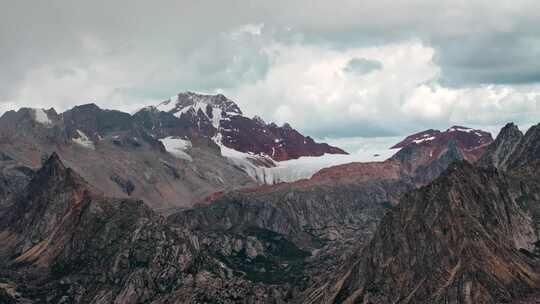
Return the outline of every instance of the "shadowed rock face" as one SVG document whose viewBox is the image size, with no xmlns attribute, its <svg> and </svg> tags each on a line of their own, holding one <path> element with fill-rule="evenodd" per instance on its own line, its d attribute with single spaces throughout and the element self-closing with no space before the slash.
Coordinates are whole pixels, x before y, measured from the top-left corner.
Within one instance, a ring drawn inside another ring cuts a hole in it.
<svg viewBox="0 0 540 304">
<path fill-rule="evenodd" d="M 172 215 L 167 219 L 172 226 L 188 227 L 203 240 L 202 244 L 210 251 L 214 251 L 229 260 L 235 269 L 239 269 L 257 259 L 266 259 L 265 267 L 244 269 L 251 277 L 271 276 L 266 271 L 273 268 L 273 276 L 285 281 L 297 282 L 291 287 L 296 294 L 317 282 L 323 284 L 330 273 L 336 272 L 358 248 L 363 248 L 370 240 L 385 213 L 396 205 L 403 194 L 434 179 L 454 161 L 464 159 L 463 150 L 451 139 L 446 146 L 439 145 L 440 152 L 436 157 L 420 158 L 431 146 L 412 145 L 392 159 L 384 162 L 346 164 L 321 170 L 308 180 L 242 190 L 227 194 L 220 193 L 209 206 L 183 211 Z M 286 261 L 285 257 L 278 257 L 268 251 L 268 245 L 263 235 L 250 233 L 254 228 L 278 234 L 302 250 L 309 252 L 309 256 L 286 262 L 289 267 L 280 267 L 276 260 Z M 251 256 L 241 258 L 243 247 L 233 245 L 238 243 L 247 244 L 259 244 L 252 246 Z M 224 238 L 223 231 L 229 236 Z"/>
<path fill-rule="evenodd" d="M 494 143 L 489 146 L 484 154 L 478 162 L 478 165 L 486 167 L 487 166 L 493 166 L 503 170 L 507 169 L 509 158 L 514 151 L 517 145 L 523 137 L 522 133 L 515 124 L 509 123 L 502 128 Z"/>
<path fill-rule="evenodd" d="M 22 173 L 20 181 L 0 188 L 4 204 L 0 205 L 0 243 L 4 245 L 0 250 L 0 300 L 13 301 L 13 285 L 21 298 L 38 303 L 206 303 L 277 303 L 301 301 L 308 303 L 340 302 L 379 303 L 491 303 L 498 301 L 528 300 L 539 287 L 538 240 L 539 197 L 537 139 L 537 131 L 531 132 L 515 143 L 511 153 L 498 153 L 505 149 L 487 148 L 487 152 L 505 156 L 508 169 L 504 172 L 489 166 L 479 168 L 463 162 L 455 163 L 437 179 L 431 183 L 452 161 L 466 159 L 456 141 L 449 141 L 437 158 L 422 158 L 429 150 L 417 150 L 383 163 L 353 164 L 323 170 L 310 180 L 226 194 L 208 206 L 201 206 L 173 214 L 165 220 L 139 201 L 125 198 L 114 199 L 101 196 L 77 174 L 62 163 L 58 155 L 51 156 L 40 171 Z M 182 173 L 173 166 L 164 166 L 177 180 Z M 15 174 L 9 156 L 3 163 L 10 164 L 6 177 Z M 116 180 L 125 187 L 127 179 L 123 177 Z M 423 188 L 404 195 L 421 184 Z M 405 165 L 414 159 L 420 163 Z"/>
<path fill-rule="evenodd" d="M 411 303 L 489 303 L 508 302 L 540 288 L 540 260 L 533 254 L 538 237 L 531 211 L 521 205 L 518 198 L 524 194 L 516 181 L 493 169 L 480 169 L 466 163 L 454 163 L 445 174 L 429 185 L 406 195 L 395 210 L 385 217 L 373 239 L 353 268 L 336 284 L 336 297 L 330 297 L 329 302 L 392 303 L 399 301 Z"/>
<path fill-rule="evenodd" d="M 279 289 L 250 282 L 234 275 L 231 269 L 213 257 L 199 250 L 196 237 L 187 230 L 175 232 L 167 227 L 164 220 L 141 202 L 134 200 L 106 198 L 95 194 L 89 185 L 73 171 L 62 164 L 57 155 L 53 154 L 35 176 L 7 212 L 3 214 L 0 223 L 0 241 L 3 245 L 0 249 L 0 276 L 5 284 L 0 287 L 0 299 L 14 300 L 13 289 L 19 294 L 19 300 L 31 303 L 140 303 L 152 301 L 156 303 L 196 303 L 215 298 L 220 303 L 230 303 L 245 299 L 249 303 L 275 303 L 283 296 Z"/>
<path fill-rule="evenodd" d="M 187 227 L 199 236 L 203 248 L 220 256 L 232 268 L 246 273 L 247 277 L 255 281 L 279 283 L 295 293 L 307 287 L 326 273 L 336 271 L 335 267 L 340 264 L 351 248 L 366 243 L 371 237 L 380 219 L 391 206 L 389 195 L 385 190 L 391 185 L 384 182 L 376 182 L 368 184 L 355 186 L 348 185 L 338 186 L 321 186 L 299 189 L 292 187 L 264 193 L 234 193 L 226 195 L 208 206 L 173 214 L 167 219 L 171 226 Z M 410 189 L 404 184 L 392 186 L 395 192 L 404 192 Z M 271 240 L 281 240 L 276 244 Z"/>
<path fill-rule="evenodd" d="M 474 166 L 464 161 L 455 163 L 432 183 L 405 195 L 398 205 L 384 217 L 373 238 L 365 248 L 359 247 L 334 275 L 311 287 L 302 297 L 303 303 L 532 303 L 538 298 L 536 294 L 540 287 L 540 192 L 537 148 L 540 143 L 538 128 L 533 127 L 524 136 L 512 125 L 507 125 L 479 162 L 479 166 Z M 499 171 L 493 165 L 499 166 Z"/>
</svg>

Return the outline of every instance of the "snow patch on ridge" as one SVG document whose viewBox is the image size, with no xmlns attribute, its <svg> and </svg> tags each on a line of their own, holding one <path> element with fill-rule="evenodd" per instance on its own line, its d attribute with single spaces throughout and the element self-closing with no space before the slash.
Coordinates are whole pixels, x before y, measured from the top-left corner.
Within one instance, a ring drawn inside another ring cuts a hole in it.
<svg viewBox="0 0 540 304">
<path fill-rule="evenodd" d="M 48 117 L 47 113 L 42 109 L 32 109 L 34 114 L 34 117 L 35 121 L 44 125 L 51 125 L 52 123 L 52 122 Z"/>
<path fill-rule="evenodd" d="M 230 163 L 246 172 L 248 175 L 256 181 L 262 184 L 271 184 L 275 183 L 275 179 L 273 175 L 268 170 L 269 168 L 256 165 L 257 162 L 263 161 L 270 164 L 275 163 L 272 159 L 263 155 L 256 155 L 252 153 L 246 153 L 235 150 L 225 146 L 222 142 L 222 136 L 219 132 L 212 140 L 220 147 L 221 155 L 227 159 Z"/>
<path fill-rule="evenodd" d="M 175 137 L 170 136 L 159 140 L 163 143 L 163 144 L 167 152 L 178 158 L 183 159 L 188 161 L 192 161 L 192 157 L 185 151 L 192 147 L 191 141 L 182 139 Z"/>
<path fill-rule="evenodd" d="M 434 136 L 426 137 L 430 135 L 426 134 L 422 137 L 425 137 L 423 138 L 418 139 L 412 141 L 417 144 L 418 144 L 436 139 L 436 137 Z"/>
<path fill-rule="evenodd" d="M 86 134 L 79 130 L 76 130 L 79 136 L 78 138 L 73 138 L 72 141 L 77 144 L 85 148 L 91 149 L 95 149 L 95 145 L 94 143 Z"/>
<path fill-rule="evenodd" d="M 469 133 L 474 131 L 476 131 L 470 128 L 454 126 L 454 127 L 449 128 L 447 131 L 448 132 L 452 132 L 459 131 Z"/>
<path fill-rule="evenodd" d="M 156 106 L 156 109 L 160 111 L 167 112 L 171 111 L 171 110 L 175 109 L 177 97 L 172 96 L 169 100 L 168 100 L 161 103 Z"/>
</svg>

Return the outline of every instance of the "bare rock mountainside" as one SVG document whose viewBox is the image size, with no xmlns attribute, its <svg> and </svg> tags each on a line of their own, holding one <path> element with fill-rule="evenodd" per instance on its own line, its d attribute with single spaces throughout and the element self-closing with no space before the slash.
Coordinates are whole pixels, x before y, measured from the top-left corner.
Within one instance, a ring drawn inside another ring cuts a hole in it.
<svg viewBox="0 0 540 304">
<path fill-rule="evenodd" d="M 510 123 L 502 131 L 476 166 L 463 161 L 452 164 L 443 174 L 430 184 L 406 194 L 397 206 L 384 217 L 370 242 L 364 247 L 359 247 L 338 272 L 318 286 L 313 286 L 303 299 L 304 303 L 538 303 L 540 287 L 540 211 L 538 173 L 538 147 L 540 135 L 540 126 L 534 126 L 524 136 Z"/>
<path fill-rule="evenodd" d="M 393 157 L 383 162 L 346 164 L 321 170 L 310 179 L 289 183 L 240 190 L 218 196 L 210 205 L 176 213 L 168 217 L 171 226 L 188 227 L 201 238 L 206 249 L 224 257 L 226 263 L 232 267 L 240 267 L 249 276 L 256 279 L 287 282 L 294 281 L 293 293 L 300 294 L 311 286 L 326 280 L 326 274 L 336 272 L 358 248 L 367 244 L 374 234 L 383 216 L 397 205 L 401 197 L 406 193 L 429 182 L 443 172 L 452 162 L 467 159 L 466 149 L 476 149 L 473 145 L 464 147 L 459 140 L 468 129 L 464 128 L 451 133 L 444 140 L 422 143 L 410 142 Z M 285 267 L 279 264 L 284 260 L 270 254 L 264 249 L 268 231 L 285 238 L 309 254 L 287 262 Z M 241 246 L 234 246 L 235 242 L 246 238 L 261 245 L 259 250 L 250 251 Z M 482 131 L 487 141 L 476 140 L 476 148 L 483 151 L 492 139 Z M 226 237 L 218 231 L 227 231 Z M 421 157 L 430 153 L 432 157 Z"/>
<path fill-rule="evenodd" d="M 205 95 L 186 92 L 155 107 L 151 106 L 143 109 L 132 115 L 119 111 L 102 109 L 94 104 L 81 105 L 59 114 L 53 109 L 48 110 L 24 108 L 17 111 L 6 112 L 0 119 L 0 147 L 3 157 L 16 161 L 20 165 L 38 169 L 44 158 L 55 151 L 66 164 L 77 172 L 93 186 L 108 196 L 142 199 L 155 210 L 165 211 L 180 207 L 190 207 L 212 193 L 257 185 L 258 181 L 243 168 L 226 157 L 225 150 L 252 155 L 251 160 L 258 166 L 273 166 L 273 159 L 280 160 L 331 153 L 345 153 L 341 149 L 317 143 L 288 126 L 278 127 L 272 124 L 267 125 L 260 120 L 244 117 L 236 104 L 222 95 Z"/>
<path fill-rule="evenodd" d="M 163 219 L 140 201 L 128 199 L 114 199 L 95 194 L 87 183 L 76 173 L 62 164 L 57 155 L 53 154 L 29 182 L 20 195 L 8 198 L 9 210 L 3 214 L 0 224 L 0 241 L 2 245 L 0 252 L 1 302 L 7 303 L 202 303 L 219 299 L 216 303 L 229 303 L 240 301 L 251 303 L 265 303 L 267 298 L 279 299 L 282 295 L 280 289 L 254 283 L 236 275 L 219 260 L 199 250 L 196 238 L 187 231 L 174 231 L 168 227 Z"/>
<path fill-rule="evenodd" d="M 383 162 L 345 164 L 321 170 L 308 179 L 259 187 L 245 172 L 224 158 L 219 150 L 229 149 L 261 156 L 271 162 L 320 153 L 343 153 L 327 145 L 313 143 L 288 126 L 274 128 L 258 119 L 245 118 L 236 104 L 223 96 L 183 93 L 157 106 L 144 108 L 133 115 L 101 109 L 94 105 L 79 106 L 63 113 L 27 109 L 6 113 L 0 120 L 0 245 L 0 303 L 516 303 L 536 303 L 540 289 L 540 124 L 523 134 L 512 124 L 504 126 L 495 141 L 484 131 L 455 126 L 444 131 L 428 130 L 409 137 L 395 146 L 400 149 L 394 156 Z M 212 194 L 207 203 L 172 212 L 166 217 L 152 209 L 175 206 L 163 202 L 165 182 L 175 189 L 193 183 L 193 200 Z M 254 137 L 275 134 L 257 143 L 243 142 L 243 128 L 253 128 L 245 120 L 261 125 Z M 274 139 L 283 138 L 282 147 Z"/>
</svg>

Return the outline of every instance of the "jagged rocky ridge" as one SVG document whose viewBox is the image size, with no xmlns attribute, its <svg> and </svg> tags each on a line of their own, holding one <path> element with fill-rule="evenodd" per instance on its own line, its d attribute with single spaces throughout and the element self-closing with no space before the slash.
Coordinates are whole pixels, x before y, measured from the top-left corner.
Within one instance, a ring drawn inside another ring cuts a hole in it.
<svg viewBox="0 0 540 304">
<path fill-rule="evenodd" d="M 131 115 L 117 111 L 105 110 L 91 104 L 76 107 L 61 114 L 57 114 L 52 110 L 24 109 L 6 112 L 0 119 L 0 151 L 19 165 L 35 168 L 39 168 L 44 158 L 54 152 L 58 153 L 65 163 L 79 173 L 93 186 L 107 195 L 115 197 L 129 197 L 143 199 L 155 210 L 165 210 L 169 208 L 190 206 L 214 191 L 255 185 L 254 181 L 243 172 L 225 160 L 219 153 L 218 149 L 202 144 L 191 147 L 194 156 L 190 162 L 166 151 L 162 143 L 147 130 L 139 125 Z"/>
<path fill-rule="evenodd" d="M 385 216 L 373 238 L 365 248 L 359 247 L 336 274 L 332 275 L 323 283 L 312 287 L 303 297 L 303 303 L 524 303 L 534 303 L 540 289 L 540 210 L 537 151 L 540 137 L 539 126 L 534 126 L 524 136 L 510 123 L 502 130 L 497 139 L 487 150 L 476 166 L 463 161 L 455 163 L 432 183 L 404 196 L 399 205 Z"/>
<path fill-rule="evenodd" d="M 227 258 L 227 263 L 235 268 L 243 267 L 248 276 L 256 279 L 269 278 L 278 278 L 285 282 L 296 281 L 295 285 L 289 287 L 297 298 L 312 285 L 323 284 L 328 274 L 338 271 L 339 266 L 347 262 L 354 249 L 363 247 L 372 237 L 384 214 L 395 207 L 403 194 L 436 178 L 451 163 L 468 157 L 462 146 L 450 137 L 445 144 L 440 141 L 434 149 L 431 145 L 412 143 L 400 151 L 392 158 L 384 162 L 347 164 L 321 170 L 310 179 L 287 184 L 281 184 L 238 191 L 221 195 L 208 206 L 180 212 L 169 216 L 168 221 L 173 226 L 188 227 L 201 238 L 203 244 L 208 250 Z M 279 267 L 284 260 L 269 254 L 266 249 L 264 235 L 252 231 L 272 232 L 286 238 L 310 255 L 292 260 L 287 260 L 286 267 Z M 243 237 L 258 245 L 247 250 L 243 247 L 234 245 Z M 431 158 L 422 157 L 431 153 Z"/>
<path fill-rule="evenodd" d="M 165 223 L 163 218 L 139 201 L 128 199 L 112 199 L 94 193 L 89 185 L 76 173 L 62 164 L 57 155 L 53 154 L 18 196 L 14 198 L 0 223 L 0 241 L 3 245 L 0 249 L 0 300 L 17 303 L 202 303 L 211 300 L 216 303 L 278 303 L 284 295 L 281 289 L 254 283 L 240 277 L 216 258 L 199 249 L 196 237 L 188 231 L 172 231 Z"/>
<path fill-rule="evenodd" d="M 132 115 L 118 111 L 102 109 L 94 104 L 81 105 L 59 114 L 53 109 L 46 110 L 23 108 L 18 111 L 7 111 L 0 119 L 0 151 L 21 165 L 38 168 L 45 157 L 56 151 L 70 168 L 74 168 L 91 184 L 109 196 L 144 199 L 153 209 L 168 212 L 176 208 L 189 207 L 216 191 L 224 191 L 257 185 L 260 181 L 252 171 L 262 167 L 274 166 L 272 158 L 283 160 L 308 155 L 321 155 L 325 153 L 345 153 L 340 149 L 317 143 L 288 126 L 280 127 L 242 116 L 242 112 L 234 102 L 221 95 L 208 95 L 186 92 L 156 107 L 147 107 Z M 252 156 L 238 164 L 226 157 L 220 149 Z"/>
<path fill-rule="evenodd" d="M 200 207 L 170 216 L 167 222 L 139 202 L 127 199 L 110 199 L 98 194 L 72 170 L 64 167 L 54 155 L 39 172 L 34 173 L 30 170 L 22 182 L 32 180 L 14 200 L 6 199 L 5 225 L 2 229 L 2 243 L 8 244 L 2 254 L 6 267 L 7 287 L 2 290 L 21 292 L 20 297 L 36 301 L 88 303 L 107 303 L 122 299 L 135 302 L 151 301 L 201 302 L 212 299 L 224 302 L 289 302 L 300 297 L 305 288 L 324 279 L 326 274 L 334 272 L 345 261 L 352 249 L 366 243 L 372 236 L 380 219 L 412 185 L 411 179 L 395 173 L 395 167 L 402 166 L 396 161 L 359 165 L 365 168 L 341 180 L 334 175 L 321 172 L 311 181 L 288 185 L 284 184 L 245 193 L 230 194 L 208 207 Z M 192 266 L 179 266 L 180 261 Z"/>
<path fill-rule="evenodd" d="M 336 301 L 336 296 L 352 299 L 345 288 L 331 289 L 329 283 L 346 279 L 353 291 L 360 277 L 346 276 L 339 269 L 366 257 L 362 249 L 373 236 L 377 239 L 381 228 L 375 232 L 379 222 L 389 210 L 400 210 L 396 205 L 402 195 L 411 189 L 427 183 L 445 169 L 453 160 L 466 159 L 456 142 L 450 142 L 435 159 L 418 157 L 429 153 L 425 148 L 405 149 L 406 154 L 386 162 L 367 164 L 355 164 L 323 170 L 310 180 L 227 194 L 211 205 L 173 214 L 166 222 L 139 202 L 123 199 L 109 199 L 100 195 L 90 194 L 90 203 L 75 203 L 75 205 L 99 207 L 93 217 L 81 211 L 65 211 L 61 199 L 47 210 L 38 198 L 13 210 L 13 200 L 5 199 L 7 213 L 0 213 L 1 217 L 38 219 L 11 225 L 1 236 L 13 241 L 4 257 L 8 281 L 0 287 L 9 297 L 15 284 L 27 299 L 47 299 L 44 293 L 59 292 L 47 300 L 53 303 L 61 301 L 84 303 L 97 300 L 107 303 L 122 299 L 135 302 L 203 302 L 212 300 L 226 302 L 247 302 Z M 177 254 L 167 254 L 163 261 L 155 251 L 170 252 L 160 246 L 151 249 L 149 244 L 162 243 L 181 246 L 183 255 L 200 257 L 209 267 L 198 265 L 177 271 L 170 288 L 160 289 L 158 284 L 164 268 L 177 264 Z M 519 157 L 508 157 L 510 164 L 526 164 L 509 166 L 524 176 L 534 174 L 530 166 L 536 162 L 535 154 L 523 152 L 533 150 L 538 141 L 529 135 L 527 140 L 518 140 L 512 151 L 522 151 Z M 93 261 L 101 256 L 104 242 L 121 243 L 122 258 L 112 253 L 112 260 L 135 259 L 121 274 L 109 273 L 116 265 L 103 261 Z M 58 221 L 58 215 L 72 213 L 82 218 L 80 238 L 73 238 L 75 245 L 63 242 L 64 238 L 53 227 L 62 227 L 62 231 L 70 231 L 71 215 Z M 53 256 L 64 256 L 67 265 L 88 262 L 90 268 L 70 268 L 58 278 L 45 275 L 65 268 Z M 41 176 L 25 170 L 19 184 L 6 192 L 8 197 L 29 180 Z M 114 231 L 96 239 L 96 230 L 89 230 L 96 222 Z M 529 193 L 538 193 L 538 185 L 525 179 L 521 185 Z M 512 300 L 528 293 L 527 287 L 504 298 Z M 63 190 L 84 182 L 74 176 L 75 183 L 60 184 Z M 45 258 L 34 260 L 32 252 L 43 250 Z M 138 254 L 150 257 L 151 263 L 139 263 Z M 43 224 L 39 216 L 25 216 L 42 213 L 52 225 Z M 535 201 L 522 198 L 521 202 L 533 207 Z M 79 197 L 78 191 L 68 192 L 67 197 Z M 489 186 L 493 176 L 486 174 L 488 181 L 480 181 Z M 525 228 L 537 218 L 528 222 L 519 217 Z M 50 195 L 27 191 L 34 197 Z M 35 231 L 16 228 L 21 227 L 40 227 Z M 55 246 L 39 247 L 43 240 Z M 491 295 L 482 294 L 476 298 L 481 301 Z M 534 267 L 534 247 L 529 258 Z M 421 160 L 415 165 L 406 164 L 410 160 Z M 371 301 L 393 296 L 384 294 Z M 513 174 L 505 173 L 509 181 L 513 181 Z M 73 248 L 96 254 L 82 254 Z M 65 192 L 59 191 L 54 194 L 66 197 Z M 506 286 L 496 287 L 506 292 Z M 87 286 L 98 286 L 89 291 Z M 494 169 L 482 169 L 489 173 Z M 115 280 L 107 281 L 110 275 Z"/>
<path fill-rule="evenodd" d="M 265 155 L 276 161 L 294 159 L 304 156 L 320 156 L 326 153 L 331 154 L 347 154 L 343 150 L 324 143 L 316 143 L 311 137 L 302 135 L 287 123 L 280 127 L 273 123 L 266 124 L 260 117 L 249 118 L 243 115 L 239 107 L 231 100 L 221 94 L 213 95 L 200 94 L 191 92 L 184 92 L 172 97 L 156 106 L 146 107 L 135 113 L 134 117 L 138 120 L 148 129 L 163 137 L 173 135 L 180 136 L 191 139 L 196 134 L 211 139 L 217 143 L 240 152 Z M 161 122 L 165 119 L 165 125 Z"/>
</svg>

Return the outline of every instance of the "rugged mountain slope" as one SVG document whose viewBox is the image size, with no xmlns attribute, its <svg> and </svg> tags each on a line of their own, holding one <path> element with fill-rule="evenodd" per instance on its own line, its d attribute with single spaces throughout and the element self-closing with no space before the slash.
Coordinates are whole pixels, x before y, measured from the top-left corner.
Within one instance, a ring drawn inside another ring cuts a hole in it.
<svg viewBox="0 0 540 304">
<path fill-rule="evenodd" d="M 117 111 L 103 110 L 92 104 L 75 107 L 59 115 L 53 110 L 24 109 L 5 113 L 0 119 L 0 151 L 6 156 L 25 166 L 39 167 L 43 157 L 56 151 L 64 161 L 78 172 L 91 184 L 108 195 L 118 197 L 130 197 L 143 199 L 155 209 L 190 206 L 212 192 L 244 186 L 256 185 L 252 179 L 221 156 L 216 146 L 196 142 L 188 149 L 192 155 L 187 159 L 167 151 L 161 141 L 157 139 L 128 114 Z"/>
<path fill-rule="evenodd" d="M 509 159 L 514 151 L 517 145 L 523 137 L 522 133 L 515 124 L 509 123 L 502 128 L 494 143 L 488 146 L 484 154 L 477 163 L 481 166 L 493 166 L 497 168 L 505 170 L 507 168 Z"/>
<path fill-rule="evenodd" d="M 491 135 L 484 131 L 460 127 L 453 127 L 444 132 L 429 130 L 409 136 L 399 143 L 393 146 L 392 149 L 398 149 L 394 155 L 387 160 L 375 162 L 353 162 L 325 167 L 316 172 L 309 178 L 291 182 L 291 188 L 296 189 L 322 185 L 356 185 L 375 180 L 399 180 L 412 186 L 423 185 L 431 181 L 447 168 L 449 164 L 456 160 L 461 160 L 465 159 L 474 162 L 479 158 L 492 141 Z M 279 183 L 272 186 L 258 187 L 250 189 L 243 189 L 243 192 L 264 192 L 279 191 L 279 189 L 288 189 L 289 185 L 285 183 Z M 209 197 L 215 199 L 224 193 L 220 192 Z M 418 140 L 415 138 L 424 138 L 427 134 L 432 135 L 426 140 Z"/>
<path fill-rule="evenodd" d="M 532 253 L 539 236 L 534 229 L 530 211 L 521 205 L 518 199 L 523 194 L 517 182 L 494 169 L 481 169 L 464 162 L 454 163 L 440 178 L 431 184 L 405 196 L 396 209 L 384 218 L 376 234 L 355 265 L 335 286 L 337 293 L 326 298 L 326 302 L 375 303 L 493 303 L 506 302 L 523 296 L 540 288 L 540 259 Z"/>
<path fill-rule="evenodd" d="M 347 154 L 342 150 L 324 143 L 316 143 L 312 138 L 304 136 L 287 124 L 280 127 L 272 123 L 268 124 L 258 117 L 250 118 L 246 117 L 235 103 L 221 94 L 213 95 L 200 94 L 191 92 L 181 93 L 154 107 L 146 107 L 137 112 L 134 116 L 150 130 L 155 130 L 156 134 L 163 136 L 168 136 L 172 135 L 181 136 L 191 139 L 196 134 L 203 137 L 213 138 L 216 143 L 243 153 L 262 154 L 266 155 L 277 161 L 294 159 L 304 156 L 320 156 L 326 153 L 333 154 Z M 161 123 L 162 119 L 166 120 L 165 124 Z"/>
<path fill-rule="evenodd" d="M 147 107 L 132 115 L 118 111 L 102 109 L 94 104 L 80 105 L 58 115 L 54 109 L 46 110 L 24 108 L 18 111 L 7 111 L 0 119 L 0 152 L 21 164 L 35 168 L 41 164 L 43 158 L 53 152 L 57 152 L 64 161 L 82 175 L 88 182 L 108 195 L 116 197 L 129 197 L 143 199 L 154 209 L 165 210 L 191 206 L 213 192 L 230 190 L 276 180 L 269 177 L 264 170 L 275 165 L 275 160 L 283 160 L 305 156 L 318 156 L 327 153 L 346 153 L 338 148 L 314 142 L 311 138 L 303 136 L 289 126 L 279 127 L 273 124 L 266 124 L 260 119 L 251 119 L 244 116 L 236 104 L 222 95 L 206 95 L 187 92 L 180 94 L 156 107 Z"/>
<path fill-rule="evenodd" d="M 524 137 L 514 125 L 508 124 L 500 133 L 496 141 L 486 149 L 486 153 L 475 166 L 463 161 L 452 164 L 442 175 L 433 182 L 404 196 L 399 205 L 385 216 L 369 245 L 363 248 L 359 246 L 335 274 L 309 289 L 302 298 L 304 303 L 506 303 L 523 300 L 524 304 L 537 298 L 536 293 L 540 287 L 540 208 L 537 148 L 540 143 L 540 128 L 536 126 L 530 129 Z"/>
<path fill-rule="evenodd" d="M 222 244 L 222 238 L 213 238 L 214 231 L 224 231 L 231 234 L 241 234 L 254 228 L 278 234 L 290 241 L 296 246 L 312 255 L 304 261 L 305 274 L 295 273 L 296 276 L 313 276 L 313 271 L 318 272 L 332 267 L 335 260 L 340 258 L 347 248 L 369 239 L 378 222 L 387 209 L 392 207 L 391 201 L 396 200 L 399 195 L 409 190 L 410 186 L 397 180 L 391 181 L 380 180 L 356 185 L 322 185 L 305 188 L 288 187 L 275 190 L 246 193 L 232 193 L 224 196 L 210 205 L 180 212 L 169 216 L 168 221 L 173 226 L 188 227 L 208 240 L 208 250 L 220 250 L 229 244 Z M 265 235 L 254 234 L 254 238 L 259 239 Z M 258 270 L 253 270 L 254 274 L 264 275 Z M 261 252 L 254 255 L 264 257 L 265 253 Z M 288 268 L 282 274 L 286 277 Z M 303 269 L 294 269 L 299 273 Z M 325 261 L 315 263 L 319 259 Z"/>
<path fill-rule="evenodd" d="M 412 143 L 403 157 L 395 157 L 384 162 L 362 163 L 352 163 L 324 169 L 315 174 L 312 178 L 295 182 L 252 188 L 212 197 L 213 201 L 210 205 L 180 212 L 169 216 L 168 221 L 173 226 L 188 227 L 203 240 L 202 244 L 211 251 L 224 257 L 233 268 L 242 269 L 251 277 L 259 279 L 266 277 L 279 278 L 283 282 L 296 282 L 292 287 L 296 294 L 316 282 L 323 284 L 329 273 L 336 272 L 352 253 L 355 248 L 360 248 L 368 243 L 385 213 L 396 205 L 403 194 L 437 177 L 451 162 L 464 159 L 462 151 L 453 141 L 449 140 L 446 146 L 438 144 L 439 153 L 435 157 L 427 159 L 420 158 L 423 164 L 414 164 L 416 155 L 424 153 L 431 146 Z M 304 256 L 300 254 L 293 261 L 272 253 L 266 237 L 270 232 L 291 242 L 295 246 L 309 254 Z M 283 268 L 279 262 L 288 261 Z M 226 232 L 227 237 L 217 231 Z"/>
<path fill-rule="evenodd" d="M 236 276 L 222 263 L 198 249 L 196 239 L 189 231 L 173 232 L 164 224 L 164 220 L 140 201 L 106 198 L 95 194 L 89 185 L 71 169 L 66 168 L 54 153 L 12 204 L 8 212 L 3 215 L 0 222 L 0 258 L 1 296 L 8 301 L 27 303 L 140 303 L 153 301 L 157 303 L 191 303 L 204 302 L 212 299 L 217 303 L 245 302 L 250 303 L 273 303 L 281 298 L 279 290 L 250 282 Z"/>
</svg>

